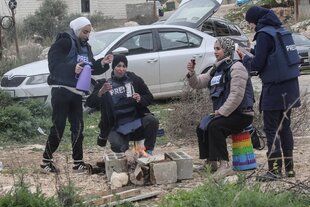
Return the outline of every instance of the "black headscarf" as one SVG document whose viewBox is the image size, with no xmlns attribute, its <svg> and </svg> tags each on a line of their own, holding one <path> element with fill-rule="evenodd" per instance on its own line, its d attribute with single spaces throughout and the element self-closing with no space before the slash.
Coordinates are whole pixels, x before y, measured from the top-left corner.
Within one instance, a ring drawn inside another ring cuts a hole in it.
<svg viewBox="0 0 310 207">
<path fill-rule="evenodd" d="M 257 31 L 266 26 L 269 26 L 280 27 L 282 24 L 281 20 L 278 17 L 274 12 L 275 11 L 271 10 L 261 7 L 257 6 L 251 6 L 246 13 L 245 19 L 250 23 L 254 23 L 256 26 L 255 30 Z"/>
<path fill-rule="evenodd" d="M 265 8 L 257 6 L 254 6 L 250 7 L 246 13 L 245 18 L 246 21 L 250 23 L 254 23 L 256 26 L 259 20 L 260 19 L 269 12 L 269 10 Z"/>
<path fill-rule="evenodd" d="M 121 62 L 123 62 L 126 67 L 128 66 L 128 61 L 125 55 L 119 54 L 118 55 L 114 55 L 113 58 L 112 67 L 113 71 L 117 65 Z"/>
</svg>

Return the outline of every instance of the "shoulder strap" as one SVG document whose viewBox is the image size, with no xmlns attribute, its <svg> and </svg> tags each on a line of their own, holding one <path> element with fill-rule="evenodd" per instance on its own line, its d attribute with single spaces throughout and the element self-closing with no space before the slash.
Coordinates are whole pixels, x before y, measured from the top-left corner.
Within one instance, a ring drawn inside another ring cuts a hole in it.
<svg viewBox="0 0 310 207">
<path fill-rule="evenodd" d="M 227 82 L 230 78 L 230 71 L 232 70 L 230 70 L 233 64 L 234 64 L 239 60 L 232 60 L 232 61 L 228 63 L 226 61 L 226 65 L 224 69 L 223 70 L 222 80 L 220 80 L 224 83 Z"/>
</svg>

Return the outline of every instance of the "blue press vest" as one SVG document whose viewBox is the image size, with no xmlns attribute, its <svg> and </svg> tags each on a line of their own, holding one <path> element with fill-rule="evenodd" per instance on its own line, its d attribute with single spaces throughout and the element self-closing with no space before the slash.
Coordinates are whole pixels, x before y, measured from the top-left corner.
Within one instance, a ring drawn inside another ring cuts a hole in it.
<svg viewBox="0 0 310 207">
<path fill-rule="evenodd" d="M 76 64 L 80 62 L 86 63 L 87 64 L 92 65 L 88 57 L 88 48 L 86 45 L 84 46 L 81 45 L 80 50 L 79 52 L 78 49 L 76 45 L 76 41 L 79 41 L 75 39 L 76 38 L 71 35 L 73 34 L 68 33 L 70 36 L 72 44 L 71 48 L 65 60 L 67 63 L 71 63 Z"/>
<path fill-rule="evenodd" d="M 224 103 L 228 97 L 230 92 L 230 83 L 231 79 L 230 74 L 230 69 L 233 64 L 234 63 L 228 63 L 224 61 L 217 67 L 215 72 L 209 83 L 210 95 L 213 104 L 213 108 L 214 110 L 218 110 Z M 236 110 L 239 111 L 252 108 L 254 103 L 254 94 L 251 81 L 249 77 L 246 84 L 245 94 L 241 103 Z"/>
<path fill-rule="evenodd" d="M 132 85 L 131 84 L 131 82 L 128 77 L 125 81 L 123 81 L 112 78 L 107 81 L 110 82 L 112 86 L 112 90 L 110 92 L 112 98 L 114 115 L 119 125 L 127 123 L 134 120 L 137 116 L 137 113 L 135 105 L 136 104 L 133 98 L 127 98 L 128 88 L 126 88 L 126 84 Z"/>
<path fill-rule="evenodd" d="M 275 44 L 275 48 L 272 54 L 268 56 L 266 64 L 264 68 L 260 73 L 260 77 L 263 83 L 277 83 L 298 77 L 300 73 L 298 66 L 300 62 L 299 56 L 295 45 L 290 32 L 283 28 L 282 27 L 277 29 L 271 26 L 266 26 L 259 30 L 255 36 L 254 39 L 259 32 L 264 32 L 272 36 Z"/>
</svg>

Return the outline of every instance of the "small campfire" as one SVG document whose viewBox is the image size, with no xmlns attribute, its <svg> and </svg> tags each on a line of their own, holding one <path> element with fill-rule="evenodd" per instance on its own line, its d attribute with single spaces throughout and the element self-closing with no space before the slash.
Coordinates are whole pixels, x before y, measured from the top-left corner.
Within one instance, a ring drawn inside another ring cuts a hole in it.
<svg viewBox="0 0 310 207">
<path fill-rule="evenodd" d="M 144 142 L 138 141 L 136 142 L 135 140 L 133 147 L 133 152 L 135 157 L 139 158 L 143 157 L 147 157 L 150 156 L 146 153 L 146 149 L 144 145 Z"/>
<path fill-rule="evenodd" d="M 193 168 L 192 158 L 184 152 L 170 152 L 162 154 L 157 154 L 151 155 L 147 153 L 144 145 L 144 141 L 135 141 L 131 150 L 128 150 L 124 153 L 110 153 L 104 156 L 104 163 L 100 162 L 102 171 L 104 172 L 111 183 L 111 189 L 118 189 L 131 183 L 138 186 L 153 184 L 161 184 L 174 183 L 178 180 L 191 179 Z M 92 168 L 93 172 L 96 168 Z"/>
</svg>

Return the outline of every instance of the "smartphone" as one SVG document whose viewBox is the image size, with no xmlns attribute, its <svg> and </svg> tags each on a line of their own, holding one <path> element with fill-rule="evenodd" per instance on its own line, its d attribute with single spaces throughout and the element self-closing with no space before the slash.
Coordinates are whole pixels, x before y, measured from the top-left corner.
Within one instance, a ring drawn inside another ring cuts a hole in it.
<svg viewBox="0 0 310 207">
<path fill-rule="evenodd" d="M 196 64 L 196 60 L 195 59 L 191 59 L 192 64 L 195 66 Z"/>
</svg>

